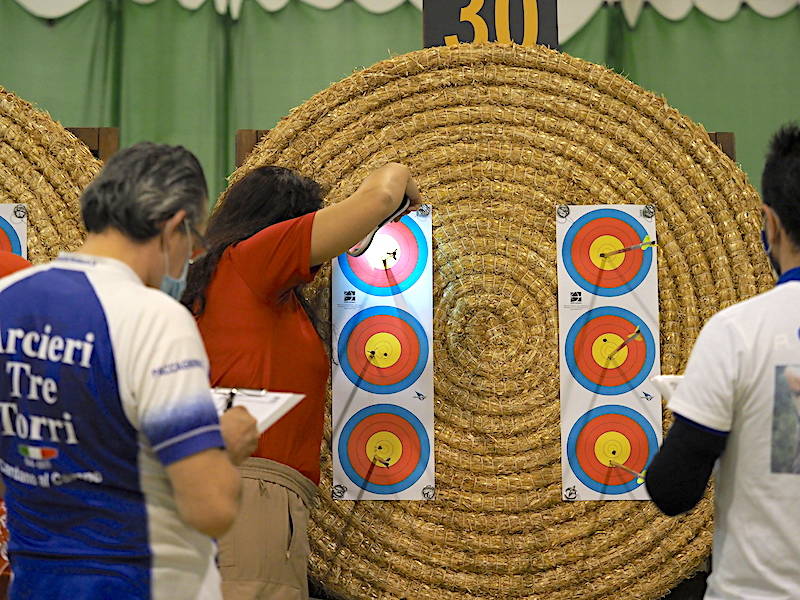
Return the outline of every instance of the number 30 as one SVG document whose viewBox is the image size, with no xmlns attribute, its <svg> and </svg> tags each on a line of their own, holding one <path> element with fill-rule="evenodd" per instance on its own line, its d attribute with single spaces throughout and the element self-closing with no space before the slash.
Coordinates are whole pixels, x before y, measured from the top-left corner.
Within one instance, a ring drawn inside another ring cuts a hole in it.
<svg viewBox="0 0 800 600">
<path fill-rule="evenodd" d="M 460 22 L 468 22 L 472 25 L 474 33 L 473 43 L 483 43 L 489 41 L 488 28 L 486 21 L 477 13 L 483 8 L 485 0 L 470 0 L 469 5 L 460 9 Z M 538 13 L 537 0 L 523 0 L 524 27 L 522 45 L 531 46 L 536 43 L 538 36 Z M 510 0 L 495 0 L 495 25 L 497 42 L 512 43 L 509 18 Z M 458 45 L 459 40 L 457 35 L 448 35 L 443 39 L 448 46 Z"/>
</svg>

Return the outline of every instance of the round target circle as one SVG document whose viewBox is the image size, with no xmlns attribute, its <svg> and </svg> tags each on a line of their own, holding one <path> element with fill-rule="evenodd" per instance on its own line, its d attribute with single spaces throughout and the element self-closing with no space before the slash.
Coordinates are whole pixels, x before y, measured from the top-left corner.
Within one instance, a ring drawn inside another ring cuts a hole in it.
<svg viewBox="0 0 800 600">
<path fill-rule="evenodd" d="M 2 250 L 22 256 L 22 246 L 18 235 L 13 226 L 7 220 L 0 216 L 0 250 Z"/>
<path fill-rule="evenodd" d="M 567 442 L 567 454 L 570 467 L 581 482 L 594 491 L 605 494 L 622 494 L 633 490 L 644 483 L 640 478 L 622 469 L 610 465 L 611 460 L 637 472 L 645 470 L 657 452 L 658 442 L 656 434 L 650 422 L 640 413 L 628 407 L 617 405 L 607 405 L 593 408 L 580 417 L 571 428 Z"/>
<path fill-rule="evenodd" d="M 655 360 L 655 342 L 652 333 L 643 320 L 630 311 L 617 307 L 601 307 L 588 311 L 579 317 L 568 331 L 565 346 L 565 359 L 572 376 L 585 388 L 591 392 L 606 395 L 617 395 L 633 390 L 645 380 L 651 371 Z"/>
<path fill-rule="evenodd" d="M 391 404 L 376 404 L 360 410 L 350 417 L 343 428 L 338 441 L 338 454 L 341 466 L 349 479 L 359 487 L 377 494 L 389 494 L 401 492 L 414 484 L 424 472 L 430 459 L 430 442 L 424 426 L 414 414 L 402 407 Z"/>
<path fill-rule="evenodd" d="M 391 222 L 383 226 L 378 232 L 366 252 L 357 258 L 344 254 L 338 257 L 338 263 L 342 272 L 350 283 L 362 292 L 376 296 L 388 296 L 404 292 L 416 283 L 422 275 L 428 260 L 428 246 L 424 235 L 418 224 L 408 216 L 403 216 L 399 222 Z"/>
<path fill-rule="evenodd" d="M 340 367 L 352 383 L 366 391 L 378 394 L 392 394 L 408 388 L 420 377 L 428 361 L 429 347 L 427 336 L 421 324 L 410 313 L 395 307 L 378 306 L 365 309 L 353 316 L 345 325 L 340 335 L 337 349 Z"/>
<path fill-rule="evenodd" d="M 643 243 L 648 235 L 643 226 L 631 215 L 620 210 L 605 208 L 584 214 L 571 225 L 564 238 L 562 249 L 563 264 L 570 277 L 583 289 L 597 295 L 609 297 L 618 296 L 633 290 L 645 279 L 653 260 L 652 247 L 613 254 L 613 252 Z"/>
</svg>

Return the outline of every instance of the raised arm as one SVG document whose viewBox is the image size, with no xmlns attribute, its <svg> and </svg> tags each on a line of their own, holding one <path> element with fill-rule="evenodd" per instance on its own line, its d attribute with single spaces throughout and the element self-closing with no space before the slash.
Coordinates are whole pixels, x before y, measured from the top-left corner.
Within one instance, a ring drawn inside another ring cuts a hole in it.
<svg viewBox="0 0 800 600">
<path fill-rule="evenodd" d="M 416 210 L 421 202 L 418 188 L 408 168 L 398 163 L 389 163 L 374 171 L 366 178 L 355 192 L 345 200 L 318 211 L 314 219 L 311 240 L 310 265 L 316 266 L 341 254 L 357 243 L 397 209 L 406 194 L 411 200 L 409 211 Z"/>
</svg>

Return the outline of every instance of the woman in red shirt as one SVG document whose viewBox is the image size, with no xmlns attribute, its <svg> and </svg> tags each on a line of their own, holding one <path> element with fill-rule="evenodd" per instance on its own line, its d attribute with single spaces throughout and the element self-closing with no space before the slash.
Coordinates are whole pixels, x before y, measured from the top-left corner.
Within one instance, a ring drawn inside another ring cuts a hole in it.
<svg viewBox="0 0 800 600">
<path fill-rule="evenodd" d="M 209 221 L 206 237 L 210 251 L 191 267 L 184 302 L 196 315 L 211 363 L 211 385 L 304 393 L 305 399 L 263 434 L 254 455 L 240 467 L 243 477 L 242 505 L 234 527 L 219 543 L 224 598 L 228 600 L 270 599 L 291 600 L 308 598 L 306 567 L 309 551 L 307 532 L 308 510 L 314 499 L 320 475 L 320 456 L 329 365 L 319 324 L 297 289 L 314 279 L 317 267 L 352 247 L 397 210 L 407 195 L 411 202 L 408 212 L 418 207 L 419 191 L 407 168 L 392 162 L 372 172 L 353 195 L 321 210 L 322 194 L 318 184 L 282 167 L 261 167 L 250 172 L 226 191 Z"/>
</svg>

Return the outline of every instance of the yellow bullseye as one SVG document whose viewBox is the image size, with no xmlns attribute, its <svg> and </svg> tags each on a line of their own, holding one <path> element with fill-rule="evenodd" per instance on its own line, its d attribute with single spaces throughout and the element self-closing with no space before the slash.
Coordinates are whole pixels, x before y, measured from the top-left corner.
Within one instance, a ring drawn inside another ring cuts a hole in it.
<svg viewBox="0 0 800 600">
<path fill-rule="evenodd" d="M 625 261 L 625 253 L 621 253 L 605 257 L 599 256 L 604 253 L 608 253 L 620 250 L 625 247 L 619 239 L 610 235 L 601 235 L 594 240 L 590 246 L 589 251 L 590 258 L 593 264 L 600 269 L 605 270 L 612 270 L 618 268 Z"/>
<path fill-rule="evenodd" d="M 617 368 L 624 363 L 628 355 L 628 350 L 627 346 L 619 348 L 625 339 L 616 334 L 608 333 L 600 335 L 596 338 L 592 345 L 592 354 L 593 358 L 598 365 L 604 368 Z"/>
<path fill-rule="evenodd" d="M 372 365 L 381 368 L 387 368 L 392 366 L 399 360 L 402 353 L 402 348 L 398 339 L 392 334 L 385 332 L 381 332 L 373 335 L 367 340 L 365 347 L 365 353 L 367 358 Z"/>
<path fill-rule="evenodd" d="M 594 451 L 599 462 L 606 466 L 611 467 L 610 461 L 620 464 L 624 464 L 630 456 L 631 452 L 631 446 L 629 440 L 621 433 L 614 431 L 609 431 L 600 435 L 595 442 Z"/>
<path fill-rule="evenodd" d="M 396 435 L 387 431 L 381 431 L 372 435 L 368 440 L 366 446 L 366 452 L 369 460 L 379 467 L 387 468 L 395 464 L 402 457 L 402 443 Z"/>
</svg>

